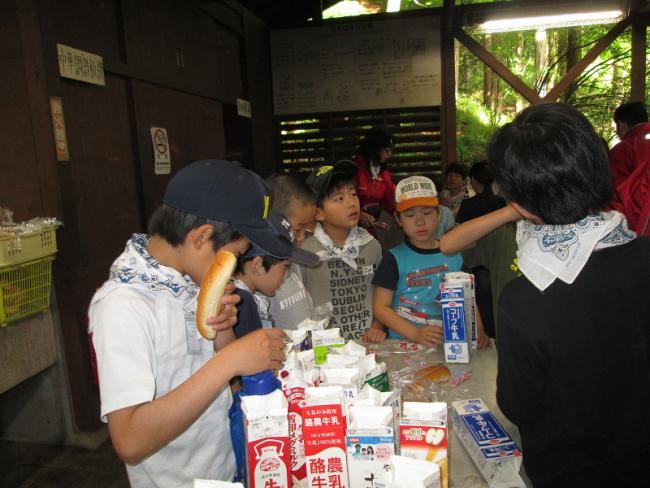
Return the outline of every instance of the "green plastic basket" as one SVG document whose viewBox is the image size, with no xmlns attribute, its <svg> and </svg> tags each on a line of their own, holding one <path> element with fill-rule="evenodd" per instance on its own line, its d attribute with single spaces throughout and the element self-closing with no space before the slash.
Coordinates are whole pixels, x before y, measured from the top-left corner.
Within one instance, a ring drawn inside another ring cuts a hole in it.
<svg viewBox="0 0 650 488">
<path fill-rule="evenodd" d="M 54 256 L 47 257 L 13 266 L 0 268 L 0 325 L 4 326 L 11 322 L 15 321 L 40 312 L 46 311 L 50 305 L 50 301 L 52 277 L 52 264 Z"/>
<path fill-rule="evenodd" d="M 38 231 L 18 236 L 0 236 L 0 266 L 9 266 L 35 260 L 56 253 L 57 249 L 55 226 Z"/>
</svg>

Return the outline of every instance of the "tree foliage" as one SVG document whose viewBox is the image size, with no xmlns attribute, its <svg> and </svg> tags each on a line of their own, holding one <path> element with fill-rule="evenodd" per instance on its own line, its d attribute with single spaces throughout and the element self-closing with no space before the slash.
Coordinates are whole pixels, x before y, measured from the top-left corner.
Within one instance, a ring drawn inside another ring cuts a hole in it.
<svg viewBox="0 0 650 488">
<path fill-rule="evenodd" d="M 513 32 L 494 34 L 477 34 L 473 36 L 517 76 L 540 95 L 545 95 L 585 53 L 606 34 L 611 26 L 590 26 L 548 30 L 536 38 L 535 32 Z M 461 45 L 458 70 L 457 89 L 458 150 L 460 159 L 471 162 L 482 158 L 485 149 L 480 143 L 499 126 L 512 119 L 517 112 L 529 104 L 471 53 Z M 611 144 L 615 137 L 612 116 L 614 109 L 630 97 L 631 59 L 631 34 L 628 28 L 604 50 L 561 95 L 559 101 L 571 104 L 583 112 L 602 136 Z"/>
</svg>

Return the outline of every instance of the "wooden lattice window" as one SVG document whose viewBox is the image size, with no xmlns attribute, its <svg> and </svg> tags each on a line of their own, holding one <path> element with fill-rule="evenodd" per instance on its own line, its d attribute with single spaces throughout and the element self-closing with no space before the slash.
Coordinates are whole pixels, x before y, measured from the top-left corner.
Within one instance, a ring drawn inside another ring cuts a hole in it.
<svg viewBox="0 0 650 488">
<path fill-rule="evenodd" d="M 351 158 L 354 154 L 365 132 L 372 127 L 384 127 L 393 135 L 394 151 L 388 166 L 395 180 L 415 174 L 426 175 L 439 181 L 441 169 L 441 111 L 439 106 L 414 108 L 377 110 L 277 116 L 278 143 L 280 171 L 292 173 L 306 173 L 317 166 Z"/>
</svg>

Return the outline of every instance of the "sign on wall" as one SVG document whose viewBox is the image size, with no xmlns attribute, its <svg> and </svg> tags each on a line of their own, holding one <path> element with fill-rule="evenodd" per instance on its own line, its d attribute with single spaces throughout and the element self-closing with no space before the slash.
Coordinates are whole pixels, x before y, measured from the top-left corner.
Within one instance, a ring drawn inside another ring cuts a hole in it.
<svg viewBox="0 0 650 488">
<path fill-rule="evenodd" d="M 103 63 L 103 58 L 100 56 L 57 43 L 57 52 L 59 64 L 60 77 L 68 78 L 88 83 L 105 86 Z"/>
<path fill-rule="evenodd" d="M 154 157 L 154 173 L 157 175 L 170 174 L 171 170 L 171 158 L 169 142 L 166 130 L 165 128 L 157 127 L 151 127 L 150 130 L 152 141 Z"/>
<path fill-rule="evenodd" d="M 271 31 L 274 107 L 276 115 L 319 112 L 345 111 L 408 107 L 436 106 L 441 104 L 441 66 L 439 17 L 420 17 L 409 19 L 398 19 L 327 25 L 307 28 Z"/>
<path fill-rule="evenodd" d="M 64 115 L 62 101 L 60 97 L 51 96 L 49 99 L 50 103 L 51 114 L 53 127 L 53 131 L 57 161 L 70 161 L 70 156 L 68 146 Z"/>
</svg>

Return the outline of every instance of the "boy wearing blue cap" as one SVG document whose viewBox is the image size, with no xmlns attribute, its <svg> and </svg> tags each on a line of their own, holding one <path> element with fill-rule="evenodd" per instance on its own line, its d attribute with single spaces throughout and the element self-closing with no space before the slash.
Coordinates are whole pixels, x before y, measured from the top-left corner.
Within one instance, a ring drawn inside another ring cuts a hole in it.
<svg viewBox="0 0 650 488">
<path fill-rule="evenodd" d="M 132 487 L 190 486 L 195 478 L 232 480 L 236 468 L 229 434 L 228 409 L 232 400 L 228 381 L 234 377 L 282 367 L 285 333 L 280 330 L 259 330 L 220 348 L 221 334 L 213 345 L 198 334 L 195 315 L 199 285 L 218 249 L 226 249 L 238 255 L 245 253 L 252 242 L 270 254 L 288 258 L 287 248 L 268 223 L 269 188 L 260 177 L 236 164 L 224 161 L 207 160 L 193 163 L 179 171 L 168 184 L 161 207 L 154 212 L 149 223 L 149 235 L 135 234 L 127 242 L 126 248 L 112 265 L 109 278 L 93 297 L 89 311 L 89 329 L 97 356 L 103 421 L 107 421 L 114 448 L 127 465 L 129 479 Z M 236 321 L 235 304 L 240 300 L 237 295 L 226 294 L 222 300 L 222 313 L 209 321 L 217 331 L 228 330 Z"/>
</svg>

